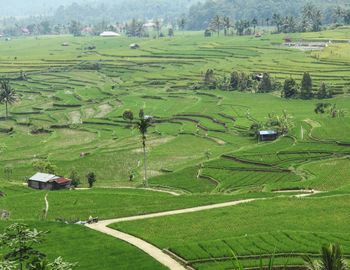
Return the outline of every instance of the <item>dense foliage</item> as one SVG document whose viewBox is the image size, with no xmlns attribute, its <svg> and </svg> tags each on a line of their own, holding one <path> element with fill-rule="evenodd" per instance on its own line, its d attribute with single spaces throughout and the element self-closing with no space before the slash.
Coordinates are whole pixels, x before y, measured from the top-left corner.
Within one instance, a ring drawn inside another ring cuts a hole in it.
<svg viewBox="0 0 350 270">
<path fill-rule="evenodd" d="M 289 21 L 291 17 L 299 17 L 306 2 L 302 0 L 291 1 L 285 0 L 280 1 L 272 0 L 265 0 L 261 1 L 253 0 L 246 1 L 232 0 L 221 0 L 217 1 L 209 0 L 208 1 L 194 5 L 190 8 L 189 15 L 188 28 L 193 29 L 202 29 L 207 27 L 210 22 L 216 15 L 227 16 L 237 21 L 246 19 L 250 21 L 255 19 L 259 25 L 269 25 L 278 20 L 288 18 Z M 319 8 L 323 15 L 321 20 L 326 23 L 332 23 L 334 20 L 334 11 L 338 5 L 343 6 L 347 3 L 347 1 L 339 0 L 331 2 L 319 0 L 310 1 Z M 273 15 L 275 14 L 281 14 L 279 18 Z"/>
</svg>

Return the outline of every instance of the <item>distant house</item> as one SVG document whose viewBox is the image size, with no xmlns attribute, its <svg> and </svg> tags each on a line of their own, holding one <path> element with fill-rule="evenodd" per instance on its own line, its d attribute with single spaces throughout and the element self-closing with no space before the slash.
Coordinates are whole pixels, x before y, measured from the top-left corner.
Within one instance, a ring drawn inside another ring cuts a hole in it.
<svg viewBox="0 0 350 270">
<path fill-rule="evenodd" d="M 48 190 L 57 190 L 62 189 L 69 188 L 71 184 L 71 180 L 66 178 L 50 174 L 42 173 L 36 173 L 36 174 L 29 178 L 28 181 L 28 187 L 35 188 L 33 189 Z"/>
<path fill-rule="evenodd" d="M 150 21 L 148 22 L 144 24 L 143 23 L 143 28 L 152 28 L 156 27 L 156 24 L 154 22 Z"/>
<path fill-rule="evenodd" d="M 129 47 L 131 49 L 138 49 L 141 47 L 137 44 L 133 43 L 134 44 L 130 44 Z"/>
<path fill-rule="evenodd" d="M 111 31 L 107 31 L 103 32 L 99 35 L 102 37 L 119 37 L 120 35 L 121 34 Z"/>
<path fill-rule="evenodd" d="M 263 78 L 263 74 L 259 73 L 260 74 L 255 74 L 253 77 L 253 79 L 257 81 L 261 81 Z"/>
<path fill-rule="evenodd" d="M 260 130 L 262 131 L 258 131 L 258 141 L 273 141 L 277 139 L 278 137 L 278 132 L 273 130 Z"/>
<path fill-rule="evenodd" d="M 94 30 L 93 29 L 92 27 L 85 27 L 82 31 L 83 34 L 92 34 Z"/>
<path fill-rule="evenodd" d="M 26 35 L 30 35 L 31 33 L 29 29 L 27 28 L 22 28 L 21 30 L 22 34 Z"/>
</svg>

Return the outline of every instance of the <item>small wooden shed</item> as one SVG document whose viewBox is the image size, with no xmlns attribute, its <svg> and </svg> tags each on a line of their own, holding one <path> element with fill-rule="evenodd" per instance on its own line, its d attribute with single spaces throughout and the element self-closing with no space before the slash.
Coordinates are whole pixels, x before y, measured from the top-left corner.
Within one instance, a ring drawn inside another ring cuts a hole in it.
<svg viewBox="0 0 350 270">
<path fill-rule="evenodd" d="M 71 180 L 63 177 L 50 174 L 42 173 L 36 173 L 36 174 L 29 178 L 28 181 L 28 187 L 35 189 L 46 190 L 57 190 L 62 189 L 69 188 L 71 184 Z"/>
<path fill-rule="evenodd" d="M 277 139 L 278 137 L 278 132 L 274 130 L 262 130 L 258 132 L 258 141 L 273 141 Z"/>
</svg>

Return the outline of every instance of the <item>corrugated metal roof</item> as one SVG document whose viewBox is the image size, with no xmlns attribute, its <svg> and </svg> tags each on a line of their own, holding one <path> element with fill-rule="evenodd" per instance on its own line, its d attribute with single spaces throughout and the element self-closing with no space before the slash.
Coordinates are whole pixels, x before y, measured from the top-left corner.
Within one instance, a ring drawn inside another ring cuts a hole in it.
<svg viewBox="0 0 350 270">
<path fill-rule="evenodd" d="M 61 177 L 54 180 L 54 181 L 59 184 L 65 184 L 71 182 L 71 180 L 63 177 Z"/>
<path fill-rule="evenodd" d="M 263 135 L 275 135 L 278 133 L 276 131 L 272 130 L 263 130 L 258 132 L 260 133 L 258 134 Z"/>
<path fill-rule="evenodd" d="M 105 31 L 101 33 L 100 36 L 105 37 L 113 37 L 120 36 L 120 34 L 112 31 Z"/>
<path fill-rule="evenodd" d="M 44 182 L 44 183 L 60 178 L 56 176 L 51 174 L 41 173 L 36 173 L 36 174 L 29 178 L 29 180 L 40 182 Z"/>
</svg>

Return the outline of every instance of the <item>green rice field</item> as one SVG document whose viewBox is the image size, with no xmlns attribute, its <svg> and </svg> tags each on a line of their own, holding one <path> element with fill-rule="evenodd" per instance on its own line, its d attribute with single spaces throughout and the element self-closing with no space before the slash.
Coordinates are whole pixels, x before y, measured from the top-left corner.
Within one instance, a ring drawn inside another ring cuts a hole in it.
<svg viewBox="0 0 350 270">
<path fill-rule="evenodd" d="M 304 254 L 317 257 L 322 244 L 337 242 L 341 244 L 346 255 L 350 259 L 349 212 L 350 174 L 350 27 L 316 33 L 290 34 L 292 40 L 333 41 L 322 51 L 303 51 L 283 46 L 284 35 L 217 37 L 206 38 L 200 32 L 186 32 L 173 38 L 154 39 L 121 37 L 117 38 L 54 36 L 22 37 L 6 41 L 0 38 L 0 78 L 7 78 L 17 93 L 17 102 L 9 107 L 9 118 L 5 118 L 5 105 L 0 104 L 0 208 L 10 213 L 9 221 L 0 221 L 0 230 L 16 221 L 50 232 L 44 247 L 51 260 L 58 254 L 68 261 L 79 262 L 77 269 L 137 269 L 167 269 L 134 246 L 72 223 L 92 216 L 106 219 L 147 214 L 251 198 L 260 199 L 250 203 L 213 210 L 113 224 L 112 227 L 139 237 L 182 258 L 188 266 L 200 270 L 233 269 L 234 252 L 246 269 L 258 267 L 261 258 L 265 264 L 274 253 L 277 265 L 302 266 Z M 218 79 L 228 75 L 233 71 L 255 73 L 269 72 L 274 81 L 282 82 L 292 76 L 299 84 L 304 72 L 312 74 L 314 92 L 323 81 L 333 88 L 334 98 L 323 100 L 282 99 L 279 91 L 262 94 L 238 91 L 208 90 L 201 86 L 204 74 L 211 68 Z M 36 173 L 32 162 L 45 158 L 57 167 L 57 174 L 68 177 L 74 169 L 81 178 L 80 189 L 48 192 L 27 189 L 26 179 Z M 287 134 L 272 142 L 260 142 L 247 135 L 254 121 L 266 121 L 270 114 L 281 115 L 285 110 L 292 118 L 293 126 Z M 155 120 L 147 135 L 147 169 L 151 191 L 142 189 L 144 159 L 139 131 L 122 117 L 124 110 L 132 110 L 136 119 L 141 108 Z M 332 103 L 345 112 L 342 117 L 333 118 L 328 114 L 315 114 L 314 109 L 318 102 Z M 86 175 L 92 171 L 98 177 L 93 189 L 87 189 Z M 43 218 L 44 198 L 47 193 L 50 206 L 47 219 Z M 309 197 L 298 198 L 290 195 L 314 191 Z M 129 50 L 130 43 L 138 43 L 141 49 Z M 129 177 L 132 172 L 135 176 L 132 182 Z"/>
</svg>

